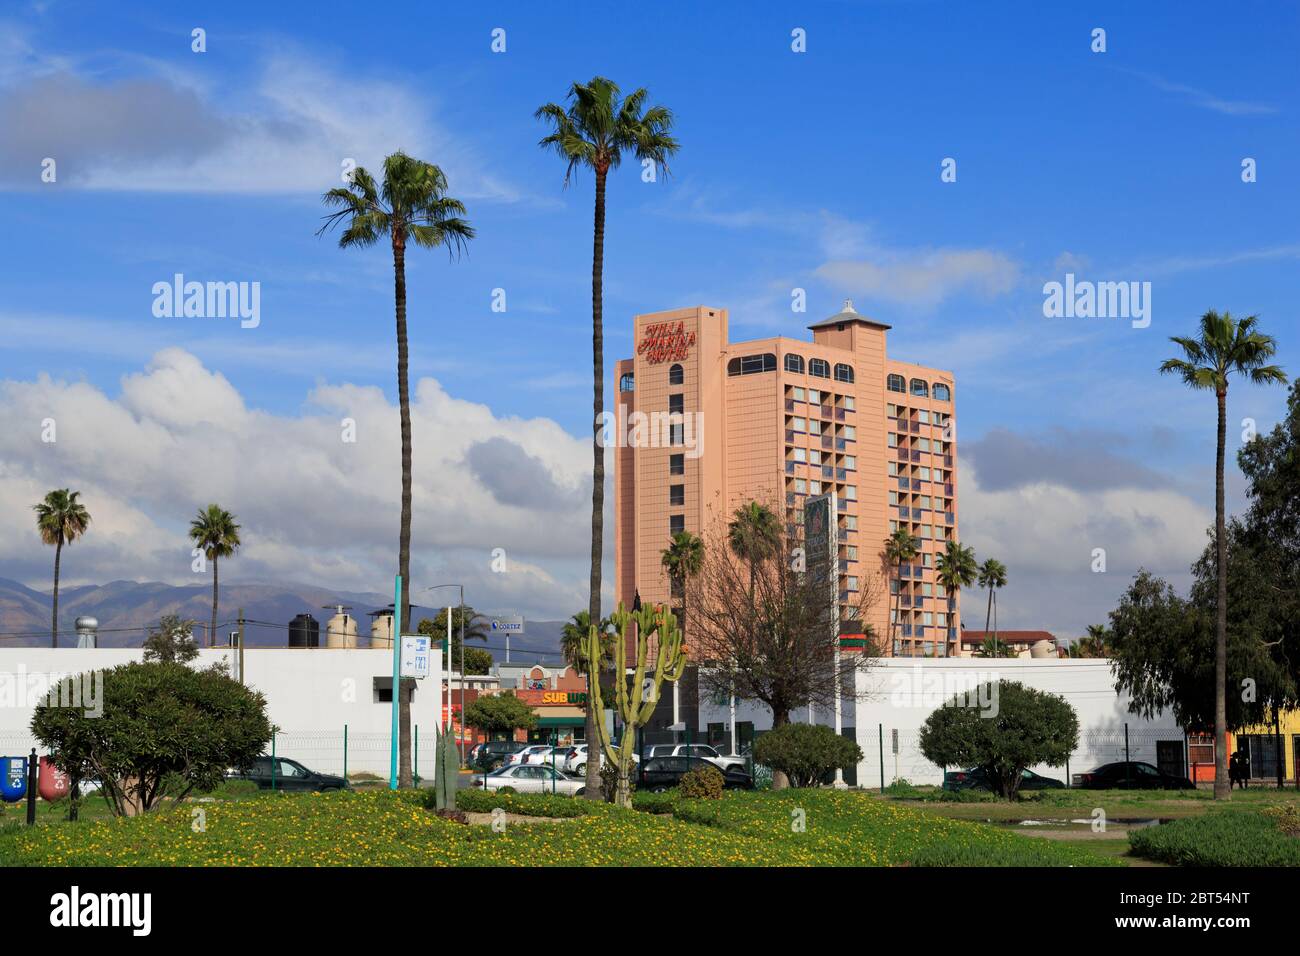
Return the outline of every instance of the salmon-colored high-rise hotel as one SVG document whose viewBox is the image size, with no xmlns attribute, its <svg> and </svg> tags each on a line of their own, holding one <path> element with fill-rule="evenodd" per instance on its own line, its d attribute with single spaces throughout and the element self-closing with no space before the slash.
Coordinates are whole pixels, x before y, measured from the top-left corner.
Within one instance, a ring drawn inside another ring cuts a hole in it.
<svg viewBox="0 0 1300 956">
<path fill-rule="evenodd" d="M 838 511 L 838 588 L 842 620 L 856 617 L 860 592 L 874 582 L 881 594 L 863 614 L 884 654 L 956 656 L 959 644 L 956 615 L 935 575 L 936 560 L 946 541 L 957 539 L 957 493 L 953 373 L 897 361 L 886 354 L 887 325 L 858 313 L 848 301 L 841 312 L 811 326 L 811 342 L 781 337 L 729 343 L 727 310 L 703 306 L 639 315 L 634 320 L 636 356 L 616 363 L 617 418 L 622 436 L 615 453 L 616 598 L 630 606 L 638 593 L 643 601 L 670 602 L 670 584 L 661 563 L 661 552 L 678 529 L 704 535 L 707 525 L 751 500 L 784 505 L 787 525 L 802 523 L 807 497 L 835 493 Z M 885 539 L 901 526 L 921 541 L 921 554 L 911 566 L 890 569 L 883 561 Z M 666 441 L 626 440 L 637 423 L 668 421 Z"/>
</svg>

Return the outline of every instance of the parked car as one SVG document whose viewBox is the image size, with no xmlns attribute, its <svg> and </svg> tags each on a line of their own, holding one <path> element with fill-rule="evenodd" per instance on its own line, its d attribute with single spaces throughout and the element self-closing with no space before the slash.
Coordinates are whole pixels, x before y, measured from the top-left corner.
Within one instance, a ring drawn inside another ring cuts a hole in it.
<svg viewBox="0 0 1300 956">
<path fill-rule="evenodd" d="M 475 779 L 474 786 L 489 790 L 495 790 L 508 786 L 519 792 L 555 793 L 573 796 L 579 796 L 585 793 L 584 781 L 547 766 L 524 764 L 504 767 Z"/>
<path fill-rule="evenodd" d="M 539 765 L 545 762 L 549 764 L 549 760 L 545 760 L 553 748 L 548 745 L 530 744 L 508 755 L 504 763 L 505 766 L 528 765 Z"/>
<path fill-rule="evenodd" d="M 528 746 L 521 742 L 498 740 L 478 745 L 470 755 L 470 765 L 479 769 L 489 771 L 497 769 L 505 763 L 507 757 Z"/>
<path fill-rule="evenodd" d="M 316 772 L 289 758 L 275 757 L 274 789 L 285 791 L 333 791 L 345 789 L 349 786 L 345 778 Z M 259 789 L 271 789 L 273 780 L 272 773 L 272 756 L 258 756 L 246 771 L 232 771 L 225 776 L 232 780 L 246 780 L 256 783 Z"/>
<path fill-rule="evenodd" d="M 647 759 L 639 770 L 637 785 L 638 789 L 659 793 L 677 786 L 688 771 L 709 765 L 723 774 L 725 789 L 754 789 L 753 779 L 747 772 L 731 767 L 724 769 L 718 768 L 705 758 L 690 756 L 664 756 Z"/>
<path fill-rule="evenodd" d="M 585 775 L 589 751 L 588 744 L 580 743 L 571 746 L 565 759 L 564 768 L 565 772 L 581 776 Z M 604 764 L 604 756 L 597 747 L 600 766 Z M 640 763 L 640 756 L 634 752 L 632 756 L 634 764 Z"/>
<path fill-rule="evenodd" d="M 1195 789 L 1195 784 L 1187 778 L 1167 773 L 1148 763 L 1135 761 L 1125 762 L 1121 761 L 1102 765 L 1084 773 L 1071 775 L 1073 786 L 1089 789 Z"/>
<path fill-rule="evenodd" d="M 945 772 L 942 789 L 952 791 L 967 789 L 992 791 L 984 767 L 975 767 L 967 770 Z M 1065 789 L 1065 782 L 1056 779 L 1042 776 L 1026 769 L 1022 774 L 1020 791 L 1032 791 L 1050 789 Z"/>
<path fill-rule="evenodd" d="M 648 757 L 688 756 L 705 760 L 723 770 L 733 768 L 748 772 L 748 765 L 746 757 L 720 754 L 713 746 L 702 744 L 657 744 L 645 749 Z"/>
</svg>

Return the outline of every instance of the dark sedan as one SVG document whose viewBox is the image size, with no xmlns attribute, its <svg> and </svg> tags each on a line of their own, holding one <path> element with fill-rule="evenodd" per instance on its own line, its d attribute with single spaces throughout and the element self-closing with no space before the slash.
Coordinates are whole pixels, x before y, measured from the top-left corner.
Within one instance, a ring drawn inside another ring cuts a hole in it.
<svg viewBox="0 0 1300 956">
<path fill-rule="evenodd" d="M 723 776 L 725 789 L 754 789 L 753 779 L 750 774 L 742 770 L 730 767 L 724 771 L 703 758 L 690 758 L 683 756 L 650 758 L 641 766 L 637 784 L 638 789 L 659 793 L 678 786 L 682 778 L 688 771 L 708 767 L 714 769 Z"/>
<path fill-rule="evenodd" d="M 1148 763 L 1131 761 L 1105 764 L 1087 772 L 1073 775 L 1072 779 L 1074 786 L 1086 789 L 1195 789 L 1195 785 L 1187 778 L 1167 773 Z"/>
<path fill-rule="evenodd" d="M 968 770 L 949 771 L 945 774 L 941 789 L 953 791 L 966 789 L 992 791 L 984 767 L 976 767 Z M 1039 775 L 1027 769 L 1022 772 L 1020 791 L 1033 791 L 1051 789 L 1065 789 L 1064 781 Z"/>
<path fill-rule="evenodd" d="M 274 776 L 271 756 L 263 756 L 255 759 L 248 771 L 228 773 L 227 779 L 246 780 L 256 783 L 259 789 L 273 789 L 281 791 L 332 791 L 346 789 L 349 785 L 344 777 L 315 772 L 294 760 L 280 757 L 274 758 Z"/>
</svg>

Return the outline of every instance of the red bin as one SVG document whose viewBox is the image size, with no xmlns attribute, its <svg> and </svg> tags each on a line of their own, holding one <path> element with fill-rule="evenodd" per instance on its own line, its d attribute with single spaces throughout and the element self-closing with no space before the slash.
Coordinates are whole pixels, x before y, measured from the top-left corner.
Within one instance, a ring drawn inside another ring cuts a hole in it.
<svg viewBox="0 0 1300 956">
<path fill-rule="evenodd" d="M 40 756 L 38 766 L 38 792 L 41 798 L 49 802 L 56 802 L 68 796 L 70 791 L 70 783 L 67 774 L 56 768 L 48 757 Z"/>
</svg>

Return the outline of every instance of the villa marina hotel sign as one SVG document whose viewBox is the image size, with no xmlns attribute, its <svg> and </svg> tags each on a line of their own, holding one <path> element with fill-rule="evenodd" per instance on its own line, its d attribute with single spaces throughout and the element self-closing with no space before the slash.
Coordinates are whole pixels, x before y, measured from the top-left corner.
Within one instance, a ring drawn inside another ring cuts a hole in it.
<svg viewBox="0 0 1300 956">
<path fill-rule="evenodd" d="M 647 325 L 643 331 L 643 336 L 637 347 L 637 355 L 652 365 L 670 361 L 680 361 L 686 359 L 696 340 L 696 332 L 686 332 L 684 321 L 670 321 Z"/>
</svg>

